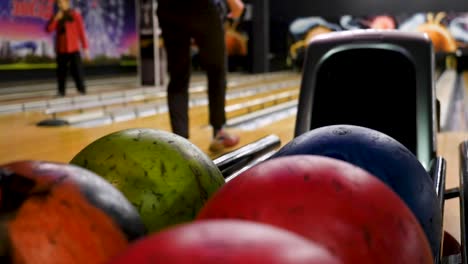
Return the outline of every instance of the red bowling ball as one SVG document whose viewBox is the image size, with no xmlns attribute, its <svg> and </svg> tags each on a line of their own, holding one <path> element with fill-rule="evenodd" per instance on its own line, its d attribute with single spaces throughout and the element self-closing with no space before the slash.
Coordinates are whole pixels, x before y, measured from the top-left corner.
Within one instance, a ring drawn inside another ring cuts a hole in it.
<svg viewBox="0 0 468 264">
<path fill-rule="evenodd" d="M 293 231 L 327 248 L 346 263 L 412 264 L 433 262 L 430 246 L 421 227 L 413 214 L 397 194 L 374 176 L 363 170 L 346 162 L 326 157 L 307 155 L 298 155 L 278 158 L 261 163 L 244 172 L 223 186 L 207 203 L 198 216 L 198 219 L 245 219 L 269 224 Z"/>
<path fill-rule="evenodd" d="M 321 246 L 291 232 L 268 225 L 248 221 L 234 220 L 204 220 L 176 226 L 145 238 L 132 245 L 123 253 L 108 264 L 148 264 L 152 263 L 183 264 L 189 263 L 194 264 L 220 264 L 224 263 L 275 264 L 336 264 L 343 263 Z"/>
</svg>

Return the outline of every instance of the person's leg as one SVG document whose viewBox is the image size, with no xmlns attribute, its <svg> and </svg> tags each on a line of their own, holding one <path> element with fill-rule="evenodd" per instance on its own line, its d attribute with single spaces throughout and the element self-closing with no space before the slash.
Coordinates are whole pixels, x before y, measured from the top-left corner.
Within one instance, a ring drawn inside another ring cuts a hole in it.
<svg viewBox="0 0 468 264">
<path fill-rule="evenodd" d="M 167 90 L 167 96 L 170 120 L 173 133 L 177 134 L 185 138 L 189 138 L 189 115 L 188 111 L 189 101 L 189 97 L 188 90 L 191 71 L 190 36 L 182 20 L 187 20 L 184 16 L 173 14 L 168 14 L 158 9 L 159 21 L 167 57 L 167 67 L 170 79 Z"/>
<path fill-rule="evenodd" d="M 222 128 L 226 121 L 225 112 L 226 77 L 227 65 L 225 46 L 224 30 L 221 19 L 215 8 L 201 12 L 199 17 L 193 25 L 194 31 L 194 37 L 199 47 L 199 52 L 202 68 L 206 71 L 208 83 L 209 115 L 209 121 L 213 128 L 214 134 Z"/>
<path fill-rule="evenodd" d="M 57 78 L 58 92 L 58 96 L 65 96 L 66 94 L 66 79 L 68 68 L 68 54 L 57 54 L 56 60 L 57 64 L 56 69 Z"/>
<path fill-rule="evenodd" d="M 239 142 L 239 138 L 231 135 L 221 130 L 226 122 L 225 104 L 226 88 L 227 60 L 223 22 L 218 11 L 214 6 L 213 8 L 199 13 L 199 17 L 193 25 L 195 39 L 199 47 L 200 57 L 202 67 L 206 70 L 208 82 L 209 116 L 209 121 L 213 129 L 213 136 L 217 142 L 212 142 L 210 149 L 216 151 L 223 147 L 230 147 L 235 145 Z"/>
<path fill-rule="evenodd" d="M 84 94 L 86 93 L 86 89 L 84 81 L 84 76 L 81 57 L 79 52 L 75 52 L 75 53 L 70 54 L 70 68 L 71 74 L 74 80 L 75 84 L 76 87 L 79 92 L 79 93 Z"/>
</svg>

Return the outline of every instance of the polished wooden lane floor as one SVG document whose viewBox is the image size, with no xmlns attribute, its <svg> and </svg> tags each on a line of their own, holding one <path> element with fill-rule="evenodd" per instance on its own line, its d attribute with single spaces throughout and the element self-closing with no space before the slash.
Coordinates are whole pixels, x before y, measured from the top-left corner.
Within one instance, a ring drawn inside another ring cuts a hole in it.
<svg viewBox="0 0 468 264">
<path fill-rule="evenodd" d="M 49 117 L 41 111 L 29 111 L 27 112 L 0 115 L 0 162 L 3 163 L 15 160 L 26 159 L 37 159 L 62 162 L 67 162 L 84 147 L 96 139 L 112 132 L 128 128 L 143 127 L 170 131 L 169 119 L 167 113 L 106 125 L 87 128 L 65 126 L 61 127 L 39 127 L 34 124 Z M 190 108 L 190 140 L 211 157 L 216 157 L 223 153 L 209 153 L 208 148 L 211 137 L 211 129 L 208 125 L 208 113 L 206 104 Z M 244 145 L 269 134 L 277 134 L 285 143 L 292 137 L 294 116 L 287 121 L 275 123 L 252 132 L 232 131 L 241 135 L 240 145 Z M 258 94 L 227 100 L 227 106 L 262 98 L 272 93 L 258 93 Z M 275 90 L 275 93 L 298 90 L 298 86 Z M 242 109 L 236 112 L 229 113 L 228 118 L 244 113 L 247 109 Z M 253 81 L 250 85 L 262 85 L 256 81 Z M 291 79 L 291 76 L 287 76 L 283 79 Z M 299 75 L 292 77 L 298 79 Z M 290 97 L 294 99 L 298 97 Z"/>
</svg>

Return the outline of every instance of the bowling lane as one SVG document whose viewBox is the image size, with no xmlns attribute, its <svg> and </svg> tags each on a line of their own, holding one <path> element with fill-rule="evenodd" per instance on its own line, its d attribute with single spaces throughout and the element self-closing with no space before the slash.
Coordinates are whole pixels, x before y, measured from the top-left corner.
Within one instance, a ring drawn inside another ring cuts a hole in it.
<svg viewBox="0 0 468 264">
<path fill-rule="evenodd" d="M 115 131 L 133 127 L 141 127 L 152 128 L 170 131 L 170 127 L 169 120 L 167 115 L 157 115 L 103 126 L 87 128 L 63 127 L 38 127 L 34 125 L 36 119 L 41 117 L 41 113 L 31 113 L 27 114 L 18 114 L 6 116 L 0 116 L 0 129 L 5 132 L 0 133 L 0 163 L 5 163 L 10 161 L 26 159 L 33 159 L 63 162 L 68 162 L 77 153 L 87 145 L 98 138 Z M 278 123 L 259 128 L 256 131 L 244 132 L 240 130 L 233 130 L 241 136 L 240 146 L 244 145 L 269 134 L 277 134 L 283 142 L 289 141 L 293 135 L 293 129 L 295 117 L 291 117 Z M 198 107 L 199 115 L 203 117 L 203 122 L 198 122 L 196 117 L 190 119 L 192 134 L 191 141 L 201 149 L 214 158 L 229 150 L 219 153 L 213 154 L 208 152 L 208 147 L 211 137 L 211 128 L 206 126 L 206 112 L 205 107 Z"/>
<path fill-rule="evenodd" d="M 0 162 L 4 163 L 10 161 L 21 159 L 38 159 L 63 162 L 67 162 L 80 150 L 95 139 L 112 132 L 123 129 L 133 127 L 144 127 L 160 129 L 169 131 L 170 127 L 167 113 L 96 127 L 83 128 L 77 127 L 38 127 L 34 125 L 39 121 L 49 118 L 41 112 L 25 112 L 13 114 L 0 115 L 0 129 L 5 132 L 0 134 Z M 193 107 L 190 111 L 191 140 L 203 150 L 208 153 L 208 147 L 211 135 L 211 129 L 207 124 L 208 118 L 208 114 L 206 105 Z M 269 129 L 249 132 L 237 131 L 242 137 L 241 145 L 249 143 L 254 140 L 273 133 L 280 130 L 271 128 Z M 246 102 L 256 97 L 247 97 L 243 99 L 228 99 L 228 105 Z M 287 129 L 292 136 L 294 127 L 282 125 L 281 129 Z M 270 93 L 257 94 L 257 98 L 272 94 Z M 296 89 L 299 87 L 293 87 L 286 90 Z M 223 153 L 217 153 L 216 156 Z M 246 134 L 254 134 L 251 136 Z"/>
<path fill-rule="evenodd" d="M 0 83 L 0 103 L 10 103 L 27 102 L 33 100 L 47 100 L 54 96 L 57 92 L 55 79 L 51 79 L 32 83 L 27 80 L 10 83 Z M 97 94 L 112 91 L 131 89 L 139 87 L 138 82 L 138 77 L 134 74 L 123 74 L 109 77 L 107 76 L 99 76 L 86 78 L 87 88 L 89 94 Z M 192 76 L 192 84 L 197 85 L 206 83 L 206 77 L 204 74 L 195 72 Z M 68 97 L 78 95 L 73 81 L 69 78 L 67 85 L 67 93 Z M 230 78 L 238 78 L 239 74 L 235 73 L 230 75 Z"/>
<path fill-rule="evenodd" d="M 165 92 L 163 87 L 146 87 L 142 88 L 134 88 L 122 90 L 118 90 L 84 96 L 69 97 L 49 100 L 33 100 L 22 103 L 10 104 L 3 104 L 0 97 L 0 115 L 18 112 L 44 111 L 49 112 L 51 118 L 53 112 L 61 119 L 65 120 L 72 125 L 81 125 L 88 126 L 103 125 L 114 122 L 137 118 L 141 116 L 148 116 L 167 111 L 165 96 Z M 258 91 L 271 90 L 275 90 L 281 88 L 289 83 L 298 84 L 298 75 L 285 72 L 277 72 L 269 74 L 260 74 L 256 75 L 240 74 L 229 75 L 228 98 L 241 97 L 246 95 L 243 91 L 248 91 L 255 87 Z M 190 91 L 191 93 L 191 104 L 198 105 L 203 104 L 207 104 L 206 93 L 206 83 L 192 82 Z"/>
<path fill-rule="evenodd" d="M 299 82 L 297 75 L 293 76 L 288 75 L 262 81 L 254 80 L 247 82 L 233 81 L 237 83 L 229 88 L 227 94 L 227 107 L 226 109 L 228 118 L 242 114 L 251 111 L 294 99 L 297 99 Z M 85 109 L 80 113 L 59 113 L 60 118 L 68 121 L 71 126 L 88 127 L 92 126 L 105 125 L 114 122 L 120 122 L 141 117 L 167 113 L 167 108 L 165 94 L 160 92 L 151 96 L 128 103 L 123 106 L 118 106 L 114 105 L 104 108 Z M 208 104 L 205 87 L 200 87 L 191 91 L 190 100 L 190 107 L 205 106 Z"/>
<path fill-rule="evenodd" d="M 39 101 L 47 101 L 53 99 L 56 93 L 56 86 L 55 81 L 47 81 L 49 82 L 30 84 L 4 84 L 0 89 L 0 105 L 25 103 L 27 102 L 31 103 Z M 121 76 L 117 76 L 111 79 L 105 78 L 87 81 L 88 87 L 88 95 L 96 95 L 103 96 L 107 93 L 114 93 L 118 91 L 134 91 L 138 89 L 145 89 L 156 88 L 159 90 L 164 90 L 164 87 L 154 87 L 148 86 L 142 87 L 138 85 L 138 81 L 136 77 Z M 236 73 L 231 73 L 228 77 L 228 82 L 230 86 L 242 87 L 243 84 L 254 81 L 274 81 L 275 78 L 282 78 L 285 73 L 274 73 L 267 75 L 251 75 Z M 191 87 L 206 87 L 206 76 L 197 73 L 192 78 Z M 76 97 L 78 94 L 73 83 L 69 80 L 67 87 L 67 98 Z"/>
<path fill-rule="evenodd" d="M 454 81 L 453 86 L 453 93 L 448 110 L 449 111 L 448 115 L 446 131 L 468 131 L 468 119 L 467 112 L 466 85 L 466 79 L 467 73 L 462 74 L 457 74 Z"/>
<path fill-rule="evenodd" d="M 54 98 L 57 92 L 55 80 L 45 81 L 46 82 L 18 84 L 14 83 L 8 84 L 3 84 L 0 88 L 0 104 L 11 104 L 28 102 L 32 101 L 47 100 Z M 135 76 L 114 76 L 113 78 L 87 79 L 87 88 L 88 94 L 97 94 L 106 92 L 130 89 L 136 87 L 137 79 Z M 75 85 L 70 79 L 67 83 L 67 93 L 68 97 L 77 96 L 78 94 L 75 88 Z"/>
<path fill-rule="evenodd" d="M 287 85 L 289 81 L 293 81 L 297 80 L 297 76 L 292 76 L 290 77 L 282 77 L 266 80 L 256 80 L 245 82 L 234 80 L 228 88 L 227 95 L 229 103 L 234 104 L 238 101 L 245 100 L 250 95 L 257 96 L 261 94 L 270 92 L 287 91 L 293 89 L 297 90 L 297 85 L 293 88 L 291 88 Z M 146 95 L 144 98 L 131 101 L 125 104 L 125 106 L 119 105 L 112 105 L 106 108 L 104 115 L 113 113 L 117 111 L 128 111 L 133 112 L 135 109 L 143 107 L 163 109 L 167 112 L 166 105 L 166 93 L 155 93 L 152 95 Z M 191 88 L 190 95 L 190 101 L 192 105 L 207 105 L 207 97 L 206 84 Z M 268 87 L 265 91 L 253 92 L 262 87 Z M 85 109 L 86 112 L 94 109 Z M 231 113 L 228 112 L 228 118 Z M 279 83 L 278 87 L 274 87 Z M 94 108 L 95 110 L 100 108 Z"/>
<path fill-rule="evenodd" d="M 440 156 L 444 157 L 447 161 L 447 176 L 446 189 L 458 187 L 460 183 L 459 178 L 460 164 L 458 147 L 461 142 L 468 139 L 468 132 L 446 132 L 438 134 L 437 140 L 438 138 L 438 147 L 437 151 Z M 453 199 L 447 201 L 445 205 L 444 225 L 446 230 L 453 234 L 460 242 L 460 208 L 459 199 Z"/>
<path fill-rule="evenodd" d="M 10 161 L 22 159 L 35 159 L 62 162 L 67 162 L 77 153 L 88 144 L 96 139 L 112 132 L 131 127 L 143 127 L 156 128 L 166 130 L 170 129 L 168 115 L 159 115 L 139 120 L 133 123 L 124 122 L 93 128 L 77 128 L 65 126 L 63 127 L 38 127 L 34 125 L 38 119 L 46 117 L 40 113 L 22 113 L 12 115 L 0 117 L 0 127 L 4 132 L 0 133 L 0 162 L 4 163 Z"/>
</svg>

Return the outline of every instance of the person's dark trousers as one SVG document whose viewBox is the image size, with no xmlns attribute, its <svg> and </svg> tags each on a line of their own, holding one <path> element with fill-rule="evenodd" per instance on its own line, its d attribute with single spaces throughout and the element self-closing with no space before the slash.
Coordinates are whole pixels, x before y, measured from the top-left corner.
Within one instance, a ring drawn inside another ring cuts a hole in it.
<svg viewBox="0 0 468 264">
<path fill-rule="evenodd" d="M 73 79 L 74 79 L 75 85 L 78 91 L 82 94 L 86 94 L 86 89 L 84 81 L 84 76 L 82 64 L 81 57 L 79 52 L 75 52 L 73 53 L 61 53 L 57 54 L 57 68 L 58 90 L 58 94 L 64 96 L 66 93 L 66 82 L 68 69 L 69 69 Z"/>
<path fill-rule="evenodd" d="M 189 138 L 189 122 L 188 109 L 189 95 L 188 91 L 191 71 L 191 56 L 190 49 L 192 37 L 199 48 L 199 54 L 202 68 L 206 71 L 208 82 L 209 116 L 209 121 L 215 132 L 222 128 L 226 121 L 225 108 L 226 80 L 227 59 L 226 55 L 223 22 L 217 7 L 213 4 L 198 5 L 199 8 L 187 8 L 182 10 L 173 8 L 158 7 L 158 17 L 167 54 L 167 63 L 170 81 L 167 88 L 169 113 L 173 133 Z"/>
</svg>

